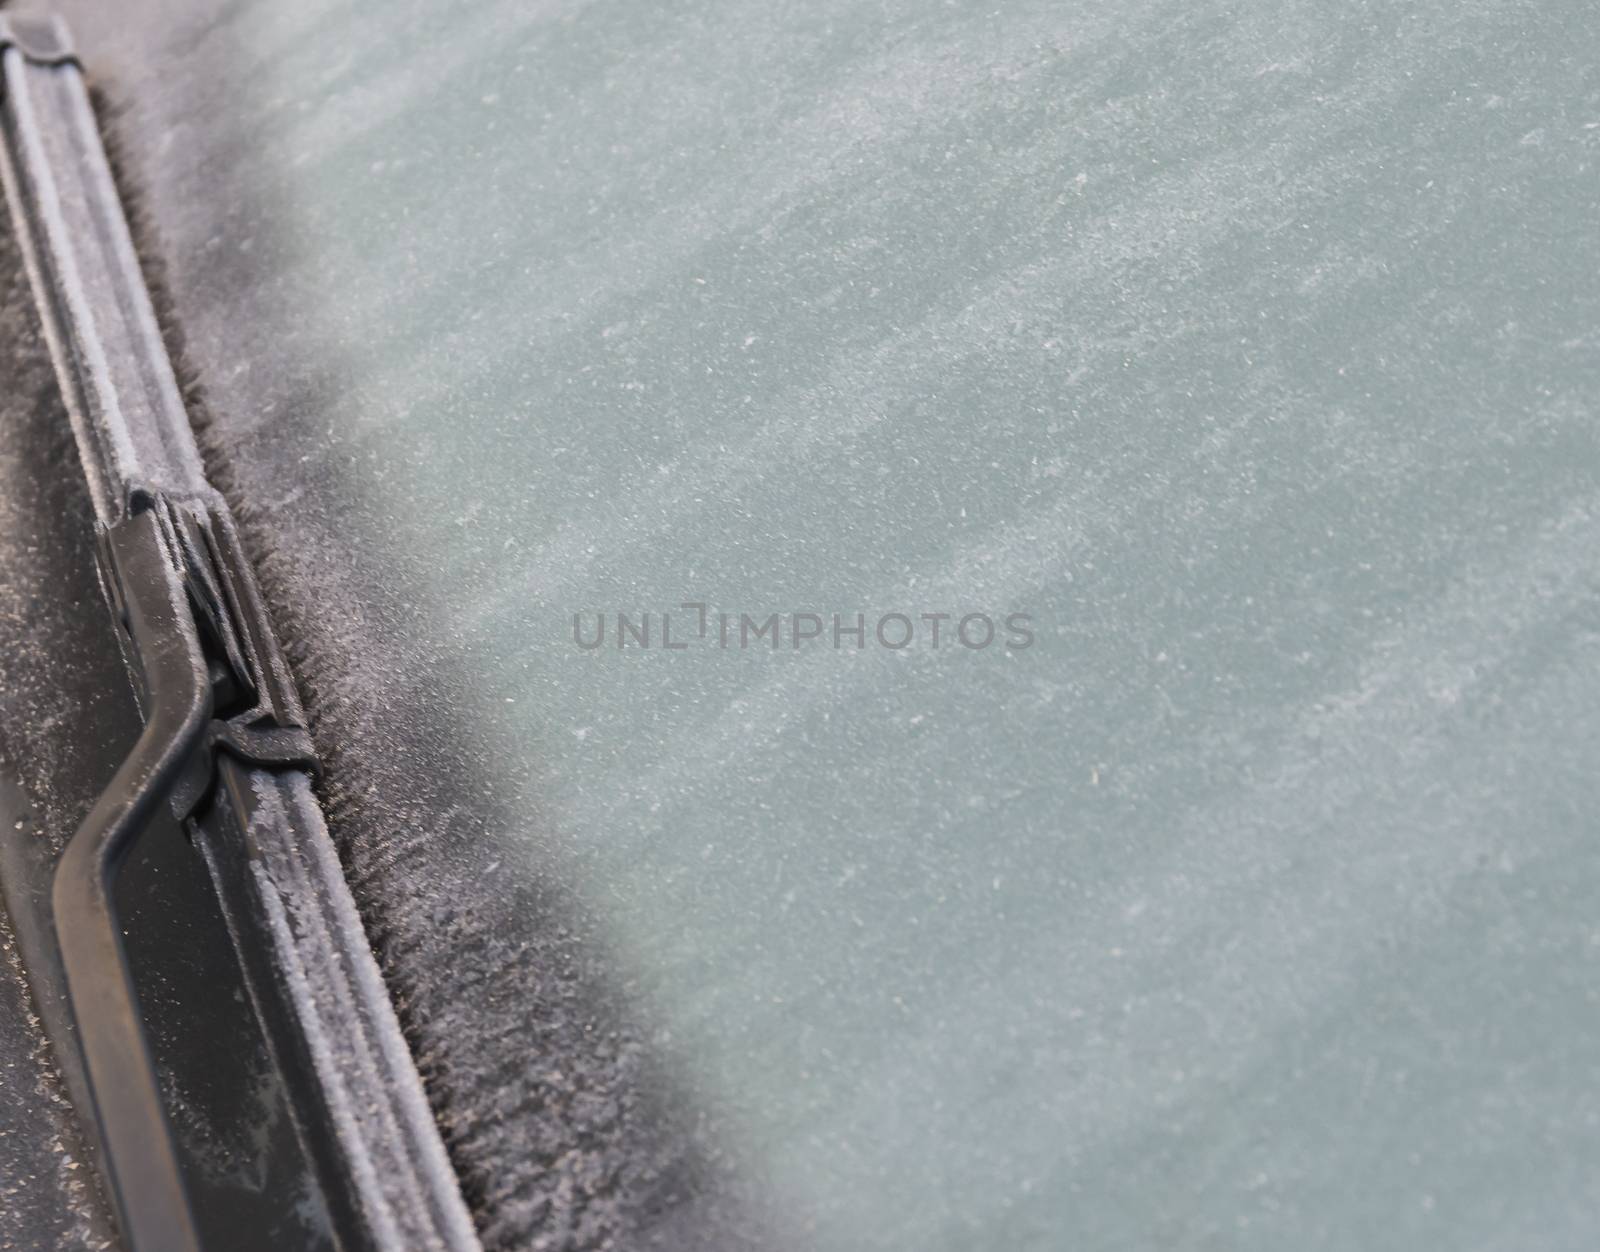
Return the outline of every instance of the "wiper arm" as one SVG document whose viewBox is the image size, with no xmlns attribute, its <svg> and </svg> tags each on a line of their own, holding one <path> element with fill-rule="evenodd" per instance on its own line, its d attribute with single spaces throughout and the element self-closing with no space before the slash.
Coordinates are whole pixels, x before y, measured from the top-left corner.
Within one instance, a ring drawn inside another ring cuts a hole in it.
<svg viewBox="0 0 1600 1252">
<path fill-rule="evenodd" d="M 198 1252 L 199 1244 L 144 1030 L 113 899 L 113 887 L 120 866 L 170 792 L 203 736 L 212 713 L 211 687 L 196 633 L 176 579 L 166 517 L 151 509 L 109 529 L 102 534 L 102 559 L 142 682 L 146 723 L 135 745 L 62 854 L 54 873 L 53 896 L 55 928 L 105 1172 L 127 1242 L 132 1248 Z"/>
</svg>

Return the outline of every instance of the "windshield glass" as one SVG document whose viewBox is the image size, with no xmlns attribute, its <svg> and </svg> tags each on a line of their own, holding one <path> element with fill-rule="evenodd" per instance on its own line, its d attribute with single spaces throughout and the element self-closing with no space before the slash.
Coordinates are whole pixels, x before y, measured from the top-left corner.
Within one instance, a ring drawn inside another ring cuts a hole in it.
<svg viewBox="0 0 1600 1252">
<path fill-rule="evenodd" d="M 1583 7 L 1446 2 L 1314 11 L 1212 3 L 330 5 L 303 0 L 192 14 L 173 0 L 162 26 L 106 41 L 117 134 L 210 423 L 207 436 L 255 545 L 330 758 L 330 816 L 470 1195 L 510 1232 L 565 1214 L 574 1248 L 656 1230 L 717 1243 L 828 1248 L 1557 1246 L 1596 1219 L 1598 1016 L 1591 985 L 1597 585 L 1595 78 L 1572 50 Z"/>
</svg>

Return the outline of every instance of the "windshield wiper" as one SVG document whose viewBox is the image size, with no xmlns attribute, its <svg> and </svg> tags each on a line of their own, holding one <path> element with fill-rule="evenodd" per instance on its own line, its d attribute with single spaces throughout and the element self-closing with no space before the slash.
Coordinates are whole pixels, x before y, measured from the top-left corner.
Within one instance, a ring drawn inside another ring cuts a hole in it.
<svg viewBox="0 0 1600 1252">
<path fill-rule="evenodd" d="M 52 896 L 57 959 L 75 1030 L 52 1032 L 75 1102 L 90 1124 L 126 1242 L 136 1252 L 185 1252 L 200 1247 L 124 951 L 112 890 L 120 864 L 163 804 L 185 822 L 210 872 L 248 987 L 343 1247 L 350 1249 L 475 1249 L 476 1238 L 310 786 L 315 762 L 307 725 L 225 500 L 208 483 L 127 227 L 77 61 L 60 25 L 0 16 L 0 172 L 96 513 L 102 580 L 145 717 L 144 732 L 56 864 Z"/>
</svg>

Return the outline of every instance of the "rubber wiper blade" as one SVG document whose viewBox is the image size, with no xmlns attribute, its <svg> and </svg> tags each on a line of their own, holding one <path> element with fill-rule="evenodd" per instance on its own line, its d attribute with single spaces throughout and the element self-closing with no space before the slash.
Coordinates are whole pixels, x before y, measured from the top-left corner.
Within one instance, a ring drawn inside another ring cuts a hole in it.
<svg viewBox="0 0 1600 1252">
<path fill-rule="evenodd" d="M 75 1036 L 52 1036 L 65 1074 L 82 1076 L 74 1097 L 95 1135 L 125 1240 L 137 1252 L 198 1247 L 111 900 L 116 869 L 160 804 L 185 821 L 212 879 L 258 1019 L 288 1091 L 299 1137 L 316 1172 L 340 1243 L 347 1251 L 474 1250 L 477 1240 L 310 785 L 315 762 L 305 719 L 226 502 L 208 482 L 115 188 L 79 65 L 61 26 L 0 15 L 0 173 L 98 520 L 103 583 L 146 720 L 144 733 L 54 868 L 54 929 Z"/>
<path fill-rule="evenodd" d="M 160 491 L 172 496 L 204 496 L 210 491 L 110 173 L 84 81 L 60 23 L 5 18 L 3 32 L 4 153 L 7 194 L 34 290 L 41 303 L 45 332 L 75 433 L 97 518 L 108 526 L 126 515 L 130 498 L 142 491 Z"/>
</svg>

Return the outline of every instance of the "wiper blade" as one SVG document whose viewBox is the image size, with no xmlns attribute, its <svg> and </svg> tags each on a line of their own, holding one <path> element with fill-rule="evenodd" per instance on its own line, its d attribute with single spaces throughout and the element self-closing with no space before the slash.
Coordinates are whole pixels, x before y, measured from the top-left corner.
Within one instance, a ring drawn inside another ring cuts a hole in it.
<svg viewBox="0 0 1600 1252">
<path fill-rule="evenodd" d="M 77 60 L 60 26 L 0 16 L 0 171 L 99 524 L 102 578 L 146 718 L 144 733 L 56 865 L 53 897 L 58 959 L 42 963 L 63 971 L 76 1034 L 52 1033 L 76 1101 L 91 1125 L 126 1242 L 136 1252 L 199 1248 L 113 908 L 111 889 L 119 864 L 162 803 L 184 820 L 211 873 L 255 1009 L 288 1090 L 299 1135 L 317 1172 L 341 1245 L 349 1250 L 472 1249 L 476 1238 L 310 786 L 314 759 L 304 717 L 225 500 L 208 483 L 114 185 Z"/>
</svg>

